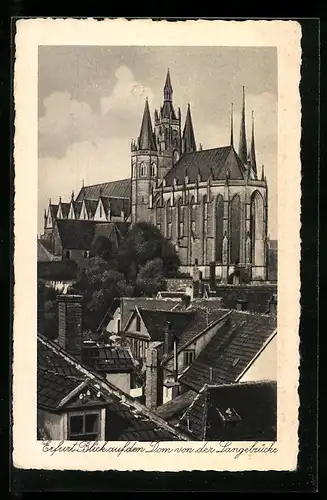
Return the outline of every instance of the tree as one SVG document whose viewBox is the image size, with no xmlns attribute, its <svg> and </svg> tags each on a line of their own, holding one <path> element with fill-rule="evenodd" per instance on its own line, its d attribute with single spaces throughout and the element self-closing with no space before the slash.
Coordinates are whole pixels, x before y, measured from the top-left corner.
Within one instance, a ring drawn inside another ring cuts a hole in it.
<svg viewBox="0 0 327 500">
<path fill-rule="evenodd" d="M 161 258 L 157 258 L 147 262 L 144 266 L 140 268 L 136 281 L 136 286 L 138 291 L 140 295 L 152 296 L 158 292 L 159 290 L 163 290 L 166 286 L 163 270 L 163 262 Z"/>
<path fill-rule="evenodd" d="M 148 262 L 157 259 L 161 259 L 162 263 L 162 271 L 164 276 L 168 276 L 176 272 L 180 264 L 179 257 L 174 247 L 160 232 L 156 227 L 149 223 L 145 222 L 138 222 L 131 228 L 123 242 L 119 247 L 115 257 L 118 269 L 125 274 L 126 279 L 134 282 L 140 269 Z"/>
<path fill-rule="evenodd" d="M 96 239 L 92 245 L 90 252 L 92 257 L 98 257 L 106 261 L 109 261 L 111 256 L 112 250 L 112 243 L 108 237 L 102 235 L 97 238 Z"/>
</svg>

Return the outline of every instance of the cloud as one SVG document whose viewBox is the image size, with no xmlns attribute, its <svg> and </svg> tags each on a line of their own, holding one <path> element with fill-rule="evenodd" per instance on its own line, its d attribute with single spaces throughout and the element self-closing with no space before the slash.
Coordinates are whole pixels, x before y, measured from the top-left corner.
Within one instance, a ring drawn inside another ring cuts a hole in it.
<svg viewBox="0 0 327 500">
<path fill-rule="evenodd" d="M 133 72 L 127 66 L 121 66 L 115 71 L 116 82 L 110 96 L 101 97 L 101 111 L 103 115 L 110 114 L 115 114 L 122 112 L 127 112 L 133 115 L 138 114 L 144 107 L 145 97 L 148 97 L 149 104 L 151 104 L 153 100 L 153 92 L 149 87 L 145 87 L 135 79 Z"/>
<path fill-rule="evenodd" d="M 129 141 L 138 133 L 146 95 L 151 105 L 153 98 L 153 93 L 151 89 L 145 87 L 135 79 L 132 71 L 127 66 L 120 66 L 115 73 L 116 81 L 112 89 L 111 94 L 100 99 L 100 112 L 95 112 L 88 103 L 74 99 L 69 92 L 54 92 L 44 99 L 45 114 L 39 120 L 39 157 L 54 156 L 58 158 L 62 158 L 71 144 L 86 141 L 94 141 L 98 139 L 129 137 Z M 107 88 L 107 82 L 103 84 Z"/>
<path fill-rule="evenodd" d="M 85 185 L 99 183 L 122 178 L 126 178 L 130 176 L 130 141 L 116 138 L 100 139 L 92 141 L 82 141 L 71 145 L 67 150 L 66 154 L 61 158 L 50 156 L 39 158 L 38 167 L 38 182 L 39 186 L 38 207 L 38 232 L 43 232 L 43 220 L 44 210 L 48 205 L 49 197 L 53 203 L 57 203 L 60 195 L 63 201 L 69 201 L 72 190 L 77 195 L 84 179 Z"/>
</svg>

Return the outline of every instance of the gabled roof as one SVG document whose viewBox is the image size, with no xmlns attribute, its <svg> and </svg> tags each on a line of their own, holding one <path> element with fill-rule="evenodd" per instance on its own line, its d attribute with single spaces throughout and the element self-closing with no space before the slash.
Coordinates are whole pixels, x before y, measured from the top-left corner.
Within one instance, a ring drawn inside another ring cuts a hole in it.
<svg viewBox="0 0 327 500">
<path fill-rule="evenodd" d="M 62 202 L 60 204 L 62 215 L 62 216 L 64 219 L 68 217 L 70 207 L 70 203 Z M 59 206 L 58 207 L 59 209 Z"/>
<path fill-rule="evenodd" d="M 56 219 L 57 215 L 58 208 L 58 204 L 50 204 L 49 206 L 52 218 L 52 219 Z"/>
<path fill-rule="evenodd" d="M 89 250 L 91 246 L 94 236 L 94 230 L 95 226 L 93 221 L 75 220 L 64 219 L 60 220 L 60 218 L 57 222 L 58 226 L 58 230 L 62 245 L 63 249 L 80 250 Z"/>
<path fill-rule="evenodd" d="M 138 308 L 139 313 L 143 321 L 152 341 L 163 341 L 168 321 L 170 324 L 170 331 L 173 336 L 178 339 L 181 334 L 194 319 L 194 315 L 193 311 L 185 312 L 187 311 L 180 311 L 176 312 L 171 310 L 166 311 L 160 310 L 150 310 L 142 308 Z"/>
<path fill-rule="evenodd" d="M 74 212 L 74 213 L 77 220 L 79 218 L 82 206 L 82 201 L 75 201 L 77 200 L 73 201 L 72 200 Z"/>
<path fill-rule="evenodd" d="M 199 173 L 202 181 L 207 181 L 211 174 L 214 179 L 225 179 L 226 175 L 226 165 L 227 159 L 231 159 L 229 169 L 234 168 L 229 170 L 231 179 L 244 179 L 245 168 L 232 146 L 226 146 L 212 149 L 183 154 L 176 164 L 169 170 L 165 177 L 167 187 L 173 185 L 175 177 L 181 185 L 184 181 L 187 175 L 190 183 L 196 183 Z"/>
<path fill-rule="evenodd" d="M 182 416 L 179 427 L 187 429 L 197 439 L 207 440 L 238 441 L 276 441 L 277 437 L 277 384 L 274 380 L 223 385 L 205 385 L 201 391 Z"/>
<path fill-rule="evenodd" d="M 77 361 L 55 343 L 38 334 L 38 385 L 37 404 L 39 409 L 49 408 L 55 412 L 62 411 L 62 401 L 73 391 L 78 388 L 77 384 L 88 384 L 100 393 L 103 407 L 107 409 L 106 420 L 110 421 L 109 431 L 111 441 L 127 440 L 146 441 L 166 441 L 189 440 L 183 433 L 170 427 L 166 422 L 112 384 L 111 384 L 81 363 Z M 60 384 L 55 383 L 60 380 Z"/>
<path fill-rule="evenodd" d="M 120 302 L 121 306 L 122 322 L 122 329 L 126 328 L 127 323 L 136 307 L 140 308 L 158 310 L 156 309 L 165 310 L 169 310 L 173 309 L 176 305 L 176 300 L 168 299 L 159 299 L 144 297 L 122 297 Z"/>
<path fill-rule="evenodd" d="M 37 261 L 40 262 L 50 262 L 54 260 L 54 256 L 45 248 L 39 239 L 37 241 Z"/>
<path fill-rule="evenodd" d="M 194 361 L 190 367 L 179 379 L 181 383 L 195 390 L 200 391 L 205 384 L 225 384 L 234 383 L 270 338 L 275 334 L 277 321 L 275 316 L 252 313 L 241 311 L 232 311 L 227 321 L 213 338 L 209 342 Z"/>
<path fill-rule="evenodd" d="M 114 373 L 120 373 L 131 372 L 134 366 L 132 357 L 129 351 L 126 349 L 116 347 L 116 348 L 103 344 L 99 345 L 95 342 L 89 345 L 84 343 L 82 353 L 83 361 L 88 367 L 97 372 Z"/>
<path fill-rule="evenodd" d="M 203 334 L 210 328 L 211 328 L 217 324 L 217 329 L 219 323 L 230 314 L 230 310 L 226 309 L 214 309 L 210 310 L 210 308 L 196 308 L 192 306 L 185 311 L 193 313 L 192 319 L 183 330 L 179 333 L 177 345 L 177 352 L 179 353 L 185 349 L 199 337 Z M 171 354 L 162 361 L 165 365 L 167 361 L 172 358 L 173 354 Z M 173 310 L 176 311 L 177 308 Z"/>
<path fill-rule="evenodd" d="M 84 220 L 74 220 L 65 219 L 61 220 L 58 220 L 58 230 L 63 249 L 78 250 L 90 250 L 94 241 L 100 236 L 104 236 L 108 238 L 117 246 L 118 242 L 118 238 L 116 228 L 116 222 L 104 222 Z"/>
<path fill-rule="evenodd" d="M 192 390 L 188 390 L 162 405 L 155 410 L 156 414 L 157 414 L 167 422 L 175 422 L 179 419 L 185 411 L 191 404 L 198 395 L 198 393 Z"/>
<path fill-rule="evenodd" d="M 89 199 L 85 199 L 85 207 L 88 214 L 89 218 L 93 218 L 95 214 L 97 206 L 97 200 Z"/>
<path fill-rule="evenodd" d="M 130 178 L 103 183 L 82 187 L 76 199 L 78 201 L 82 201 L 83 197 L 90 200 L 95 200 L 97 201 L 100 195 L 118 198 L 130 198 L 130 194 L 131 182 Z"/>
</svg>

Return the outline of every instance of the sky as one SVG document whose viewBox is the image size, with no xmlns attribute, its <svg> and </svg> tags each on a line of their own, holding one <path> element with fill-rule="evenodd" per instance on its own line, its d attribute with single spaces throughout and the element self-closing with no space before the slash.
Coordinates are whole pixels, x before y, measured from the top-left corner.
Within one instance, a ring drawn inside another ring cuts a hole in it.
<svg viewBox="0 0 327 500">
<path fill-rule="evenodd" d="M 251 114 L 254 109 L 256 150 L 259 175 L 263 164 L 267 176 L 269 208 L 268 231 L 271 238 L 277 239 L 277 62 L 277 50 L 273 47 L 222 47 L 60 46 L 39 46 L 38 66 L 38 234 L 43 231 L 43 215 L 49 199 L 56 204 L 60 195 L 63 201 L 69 201 L 73 190 L 77 196 L 83 181 L 85 185 L 130 177 L 130 142 L 138 137 L 146 96 L 148 100 L 152 117 L 163 101 L 163 88 L 168 67 L 170 72 L 173 89 L 173 101 L 175 109 L 181 108 L 183 126 L 188 103 L 190 103 L 196 141 L 206 149 L 228 145 L 230 136 L 230 111 L 232 101 L 234 106 L 234 146 L 238 149 L 242 96 L 242 86 L 245 86 L 247 139 L 251 139 Z"/>
</svg>

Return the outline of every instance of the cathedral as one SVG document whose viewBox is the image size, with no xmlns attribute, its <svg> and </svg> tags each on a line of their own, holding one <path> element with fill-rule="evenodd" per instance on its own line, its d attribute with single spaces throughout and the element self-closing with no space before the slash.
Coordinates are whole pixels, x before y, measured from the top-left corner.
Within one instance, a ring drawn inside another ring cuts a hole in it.
<svg viewBox="0 0 327 500">
<path fill-rule="evenodd" d="M 98 234 L 109 233 L 119 239 L 129 225 L 139 221 L 148 221 L 157 227 L 175 246 L 180 256 L 182 272 L 191 273 L 195 265 L 201 271 L 204 278 L 209 277 L 210 267 L 214 261 L 217 278 L 225 283 L 236 267 L 244 268 L 252 281 L 267 281 L 268 242 L 267 233 L 268 201 L 268 188 L 263 166 L 259 175 L 256 159 L 253 112 L 252 117 L 252 136 L 248 145 L 246 135 L 244 87 L 238 153 L 234 146 L 233 106 L 231 110 L 230 144 L 207 150 L 197 143 L 193 125 L 190 104 L 187 108 L 183 127 L 180 108 L 174 106 L 171 78 L 168 70 L 163 91 L 163 103 L 159 110 L 155 110 L 152 121 L 148 102 L 146 98 L 138 139 L 131 141 L 131 161 L 130 178 L 91 186 L 82 186 L 77 197 L 72 196 L 70 202 L 54 204 L 50 201 L 44 216 L 44 232 L 42 239 L 49 250 L 55 255 L 65 257 L 77 256 L 79 250 L 84 259 L 88 254 L 91 240 Z M 74 243 L 70 242 L 72 232 L 76 233 Z M 89 235 L 88 239 L 83 236 L 86 226 Z"/>
</svg>

